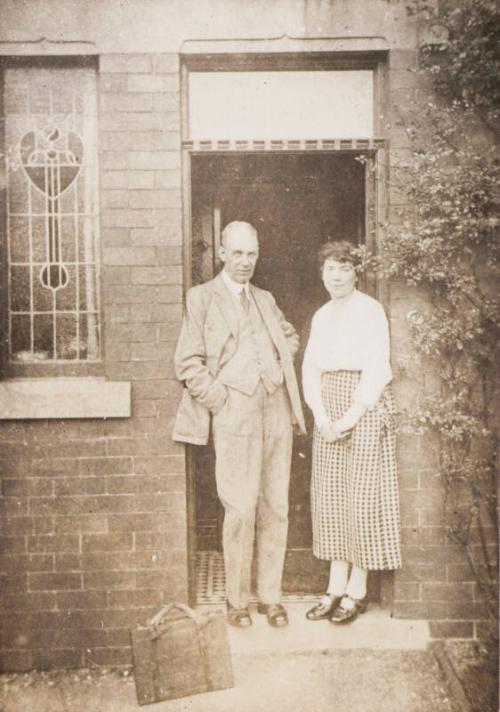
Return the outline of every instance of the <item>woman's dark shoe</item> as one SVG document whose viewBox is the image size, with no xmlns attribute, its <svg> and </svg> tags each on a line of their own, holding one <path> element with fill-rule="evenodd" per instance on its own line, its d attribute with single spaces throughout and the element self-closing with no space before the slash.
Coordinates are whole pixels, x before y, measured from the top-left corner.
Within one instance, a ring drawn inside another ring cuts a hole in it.
<svg viewBox="0 0 500 712">
<path fill-rule="evenodd" d="M 226 604 L 227 608 L 227 620 L 229 624 L 236 627 L 243 628 L 249 628 L 252 624 L 252 620 L 248 608 L 234 608 L 227 600 Z"/>
<path fill-rule="evenodd" d="M 285 608 L 280 604 L 268 604 L 258 603 L 257 610 L 259 614 L 265 614 L 270 625 L 274 627 L 286 627 L 288 624 L 288 616 Z"/>
<path fill-rule="evenodd" d="M 356 599 L 350 596 L 345 595 L 333 613 L 330 617 L 330 622 L 334 624 L 342 624 L 354 621 L 357 616 L 365 611 L 367 606 L 366 598 L 360 599 Z M 342 603 L 344 599 L 349 599 L 353 603 L 352 607 L 344 607 Z"/>
<path fill-rule="evenodd" d="M 332 596 L 327 594 L 328 598 L 328 603 L 324 598 L 315 606 L 306 613 L 306 618 L 311 621 L 323 620 L 331 617 L 331 616 L 339 604 L 343 596 Z"/>
</svg>

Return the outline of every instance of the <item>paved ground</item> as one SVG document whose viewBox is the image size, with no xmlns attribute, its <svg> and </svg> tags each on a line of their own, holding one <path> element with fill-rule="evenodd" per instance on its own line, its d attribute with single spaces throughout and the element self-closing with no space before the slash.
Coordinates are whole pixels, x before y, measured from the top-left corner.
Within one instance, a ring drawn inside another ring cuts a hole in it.
<svg viewBox="0 0 500 712">
<path fill-rule="evenodd" d="M 141 709 L 159 712 L 456 712 L 432 652 L 427 650 L 427 625 L 421 622 L 393 620 L 378 610 L 371 610 L 347 628 L 337 629 L 327 622 L 308 623 L 303 616 L 308 604 L 288 604 L 292 624 L 285 630 L 272 630 L 262 617 L 255 616 L 254 627 L 245 631 L 231 629 L 230 634 L 235 680 L 235 688 L 147 706 Z M 137 704 L 133 677 L 116 672 L 90 671 L 59 672 L 0 676 L 0 712 L 137 712 L 140 708 Z"/>
</svg>

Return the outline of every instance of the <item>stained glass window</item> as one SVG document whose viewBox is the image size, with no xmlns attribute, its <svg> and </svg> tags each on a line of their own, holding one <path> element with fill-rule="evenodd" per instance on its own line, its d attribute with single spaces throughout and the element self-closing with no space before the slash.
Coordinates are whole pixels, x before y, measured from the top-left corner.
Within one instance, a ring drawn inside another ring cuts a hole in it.
<svg viewBox="0 0 500 712">
<path fill-rule="evenodd" d="M 100 348 L 98 276 L 97 163 L 96 137 L 97 115 L 96 76 L 93 67 L 35 66 L 5 68 L 3 96 L 6 154 L 7 192 L 7 257 L 8 335 L 10 360 L 17 362 L 68 360 L 92 361 L 99 358 Z"/>
</svg>

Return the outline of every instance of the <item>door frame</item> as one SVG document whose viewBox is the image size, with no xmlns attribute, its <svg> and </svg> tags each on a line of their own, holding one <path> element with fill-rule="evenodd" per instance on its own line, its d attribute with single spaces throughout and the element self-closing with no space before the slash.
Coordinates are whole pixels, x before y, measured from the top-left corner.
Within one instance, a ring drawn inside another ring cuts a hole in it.
<svg viewBox="0 0 500 712">
<path fill-rule="evenodd" d="M 191 287 L 192 251 L 192 184 L 191 171 L 192 157 L 200 155 L 220 155 L 230 153 L 240 155 L 260 153 L 282 155 L 286 153 L 330 154 L 353 153 L 365 155 L 367 162 L 365 198 L 365 244 L 375 253 L 380 242 L 382 227 L 386 220 L 388 207 L 386 186 L 389 156 L 388 143 L 383 137 L 364 139 L 340 139 L 336 138 L 311 140 L 305 138 L 294 140 L 213 140 L 193 141 L 189 139 L 188 108 L 188 87 L 189 71 L 218 71 L 222 70 L 249 71 L 268 68 L 285 70 L 292 68 L 307 71 L 312 69 L 371 68 L 374 72 L 374 122 L 376 134 L 383 134 L 382 116 L 386 116 L 387 95 L 386 66 L 388 52 L 324 54 L 298 53 L 277 55 L 270 53 L 263 54 L 181 55 L 181 117 L 182 141 L 181 145 L 183 261 L 183 294 Z M 192 446 L 186 444 L 186 501 L 187 523 L 188 599 L 190 606 L 196 605 L 196 484 Z M 381 603 L 387 608 L 393 608 L 393 575 L 381 576 Z M 381 301 L 388 303 L 388 286 L 373 276 L 369 276 L 371 292 Z"/>
</svg>

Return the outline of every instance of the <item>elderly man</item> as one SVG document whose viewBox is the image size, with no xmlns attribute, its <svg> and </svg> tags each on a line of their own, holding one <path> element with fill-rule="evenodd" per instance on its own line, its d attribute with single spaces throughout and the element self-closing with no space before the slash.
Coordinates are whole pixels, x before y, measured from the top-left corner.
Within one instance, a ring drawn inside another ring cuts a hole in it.
<svg viewBox="0 0 500 712">
<path fill-rule="evenodd" d="M 173 436 L 175 440 L 200 444 L 207 442 L 210 413 L 216 459 L 216 481 L 218 495 L 224 507 L 223 544 L 226 579 L 228 623 L 240 627 L 249 627 L 252 622 L 248 609 L 254 541 L 256 537 L 258 612 L 266 615 L 270 625 L 280 627 L 288 625 L 287 612 L 281 604 L 281 583 L 286 547 L 288 520 L 288 494 L 292 445 L 292 423 L 296 423 L 304 432 L 304 418 L 292 359 L 298 347 L 298 337 L 293 327 L 285 319 L 271 294 L 250 284 L 257 263 L 259 248 L 256 230 L 248 223 L 235 221 L 227 225 L 223 232 L 219 256 L 224 265 L 222 272 L 207 283 L 193 287 L 187 292 L 185 316 L 175 355 L 176 376 L 186 385 L 178 412 Z"/>
</svg>

